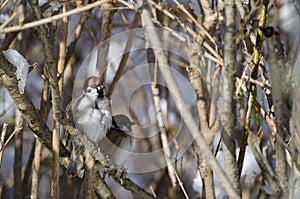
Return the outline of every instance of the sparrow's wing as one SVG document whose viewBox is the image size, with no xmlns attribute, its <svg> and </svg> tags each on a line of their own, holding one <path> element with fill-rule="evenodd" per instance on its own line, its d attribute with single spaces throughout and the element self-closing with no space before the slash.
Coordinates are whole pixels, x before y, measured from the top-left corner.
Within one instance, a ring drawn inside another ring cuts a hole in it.
<svg viewBox="0 0 300 199">
<path fill-rule="evenodd" d="M 75 124 L 75 123 L 73 119 L 72 109 L 73 105 L 79 101 L 80 98 L 81 100 L 82 96 L 78 97 L 77 99 L 70 101 L 65 110 L 64 113 L 66 117 L 66 118 L 70 119 L 70 120 L 73 124 L 74 126 Z M 66 147 L 67 145 L 68 147 L 71 140 L 72 139 L 73 139 L 71 135 L 70 136 L 69 132 L 66 131 L 67 137 Z"/>
<path fill-rule="evenodd" d="M 112 118 L 112 128 L 114 128 L 118 129 L 119 127 L 116 121 L 114 115 Z"/>
<path fill-rule="evenodd" d="M 112 117 L 112 128 L 118 129 L 125 132 L 129 133 L 132 132 L 131 126 L 135 124 L 135 123 L 130 121 L 128 117 L 123 115 L 116 115 Z"/>
<path fill-rule="evenodd" d="M 115 164 L 119 166 L 123 166 L 127 159 L 130 154 L 132 147 L 134 138 L 132 135 L 131 126 L 133 123 L 126 116 L 122 115 L 112 116 L 112 126 L 110 130 L 104 139 L 100 141 L 99 145 L 102 153 L 107 156 L 108 156 L 111 161 Z"/>
<path fill-rule="evenodd" d="M 130 141 L 132 136 L 131 136 L 125 132 L 123 131 L 119 128 L 111 128 L 111 129 L 107 135 L 107 137 L 112 143 L 113 144 L 122 148 L 122 142 L 125 140 L 130 139 Z"/>
<path fill-rule="evenodd" d="M 72 176 L 76 176 L 78 173 L 78 163 L 81 151 L 82 144 L 77 140 L 74 138 L 67 132 L 67 141 L 66 145 L 71 149 L 71 153 L 70 160 L 67 170 L 67 174 Z M 74 125 L 72 110 L 73 105 L 79 101 L 82 97 L 81 95 L 80 97 L 76 99 L 71 101 L 67 106 L 65 110 L 65 114 L 67 118 L 69 118 Z"/>
<path fill-rule="evenodd" d="M 74 124 L 73 116 L 72 111 L 73 105 L 77 104 L 81 99 L 83 96 L 84 95 L 80 95 L 79 97 L 74 100 L 71 100 L 67 106 L 64 112 L 67 118 L 69 118 L 73 123 Z"/>
</svg>

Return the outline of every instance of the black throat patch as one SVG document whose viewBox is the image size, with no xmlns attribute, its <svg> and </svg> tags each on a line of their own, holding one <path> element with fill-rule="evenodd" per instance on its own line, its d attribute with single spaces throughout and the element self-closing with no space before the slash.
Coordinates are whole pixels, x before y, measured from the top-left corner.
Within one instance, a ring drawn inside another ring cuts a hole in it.
<svg viewBox="0 0 300 199">
<path fill-rule="evenodd" d="M 99 111 L 99 108 L 96 100 L 95 103 L 95 109 L 98 109 Z"/>
</svg>

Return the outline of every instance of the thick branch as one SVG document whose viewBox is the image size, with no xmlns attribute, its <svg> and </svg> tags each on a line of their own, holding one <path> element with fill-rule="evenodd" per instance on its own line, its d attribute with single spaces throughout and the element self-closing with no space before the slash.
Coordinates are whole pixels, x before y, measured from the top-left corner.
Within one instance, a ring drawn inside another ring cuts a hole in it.
<svg viewBox="0 0 300 199">
<path fill-rule="evenodd" d="M 225 27 L 224 50 L 224 74 L 223 97 L 223 111 L 221 119 L 224 127 L 224 131 L 222 133 L 222 140 L 223 142 L 222 147 L 225 159 L 224 160 L 225 171 L 229 178 L 235 189 L 239 192 L 240 188 L 238 168 L 236 162 L 235 143 L 234 139 L 235 135 L 236 115 L 236 105 L 235 94 L 236 86 L 235 78 L 237 71 L 235 52 L 235 16 L 236 11 L 235 6 L 235 0 L 226 0 L 225 3 Z"/>
<path fill-rule="evenodd" d="M 285 65 L 283 59 L 283 52 L 281 55 L 274 52 L 281 52 L 274 47 L 273 39 L 268 39 L 268 48 L 270 56 L 270 68 L 272 83 L 272 95 L 274 104 L 274 108 L 276 116 L 275 118 L 276 130 L 276 162 L 276 171 L 278 175 L 280 182 L 283 191 L 287 194 L 288 186 L 287 163 L 285 149 L 285 143 L 284 141 L 289 133 L 289 122 L 290 114 L 288 109 L 287 104 L 286 86 L 287 82 L 286 77 Z"/>
</svg>

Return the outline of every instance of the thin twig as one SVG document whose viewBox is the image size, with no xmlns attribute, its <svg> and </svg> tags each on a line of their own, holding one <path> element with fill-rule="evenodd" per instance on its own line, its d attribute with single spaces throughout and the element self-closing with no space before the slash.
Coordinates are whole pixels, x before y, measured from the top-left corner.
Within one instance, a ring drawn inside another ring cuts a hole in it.
<svg viewBox="0 0 300 199">
<path fill-rule="evenodd" d="M 16 16 L 17 15 L 15 11 L 9 18 L 10 19 L 7 19 L 2 25 L 1 23 L 0 30 L 6 27 Z"/>
<path fill-rule="evenodd" d="M 38 199 L 39 197 L 39 174 L 41 158 L 42 148 L 43 145 L 41 143 L 37 138 L 35 141 L 35 145 L 34 158 L 32 168 L 32 177 L 31 194 L 31 198 L 34 199 Z"/>
<path fill-rule="evenodd" d="M 82 7 L 79 7 L 77 8 L 61 14 L 58 14 L 54 16 L 46 18 L 31 22 L 23 24 L 24 25 L 18 25 L 10 27 L 4 28 L 5 29 L 0 29 L 0 34 L 12 32 L 19 31 L 31 28 L 38 26 L 45 25 L 43 24 L 51 23 L 60 19 L 64 17 L 66 17 L 86 11 L 98 6 L 99 6 L 109 1 L 110 0 L 100 0 L 102 1 L 97 1 L 95 2 Z"/>
<path fill-rule="evenodd" d="M 15 141 L 14 143 L 15 147 L 14 164 L 14 198 L 17 199 L 22 197 L 22 171 L 23 143 L 23 136 L 22 131 L 16 131 L 15 137 Z M 23 126 L 24 122 L 21 114 L 19 110 L 17 109 L 16 108 L 15 125 L 15 129 L 23 129 Z"/>
<path fill-rule="evenodd" d="M 178 174 L 174 167 L 172 165 L 173 171 L 174 173 L 177 181 L 179 185 L 179 186 L 183 192 L 184 196 L 184 198 L 189 199 L 189 197 L 186 191 L 180 178 L 178 175 Z"/>
<path fill-rule="evenodd" d="M 107 8 L 115 8 L 115 6 L 112 1 L 111 3 L 109 0 L 109 2 L 102 4 L 101 7 L 103 14 L 101 27 L 101 31 L 99 43 L 97 47 L 97 55 L 96 70 L 96 74 L 100 77 L 105 80 L 108 61 L 109 52 L 110 40 L 113 24 L 114 15 L 116 11 L 117 10 L 107 10 Z"/>
<path fill-rule="evenodd" d="M 16 32 L 11 32 L 5 35 L 5 37 L 2 43 L 2 49 L 8 49 L 9 47 L 9 46 L 17 36 L 20 31 L 14 31 Z M 41 6 L 41 12 L 43 12 L 49 8 L 50 7 L 50 3 L 49 1 L 47 2 Z M 23 22 L 24 23 L 31 22 L 35 20 L 35 17 L 32 15 L 31 15 L 27 17 L 26 18 Z"/>
<path fill-rule="evenodd" d="M 19 128 L 15 128 L 15 129 L 10 135 L 7 139 L 2 147 L 0 147 L 0 151 L 3 151 L 5 147 L 11 140 L 14 136 L 14 135 L 23 129 L 22 127 L 17 127 Z"/>
<path fill-rule="evenodd" d="M 66 52 L 66 48 L 68 33 L 68 17 L 63 17 L 62 19 L 61 30 L 60 39 L 58 61 L 57 68 L 58 66 L 58 76 L 60 77 L 59 82 L 59 88 L 60 94 L 62 97 L 63 85 L 64 75 L 63 73 L 65 69 Z M 63 8 L 63 13 L 66 13 L 68 8 L 68 4 L 66 1 Z"/>
<path fill-rule="evenodd" d="M 260 16 L 256 38 L 256 43 L 254 49 L 253 63 L 251 71 L 251 78 L 253 79 L 257 79 L 258 72 L 258 68 L 261 57 L 261 51 L 262 43 L 264 35 L 263 34 L 263 30 L 265 26 L 267 14 L 268 1 L 264 0 L 262 4 L 261 3 Z M 250 124 L 252 115 L 253 107 L 253 102 L 257 97 L 257 92 L 256 85 L 252 83 L 250 83 L 250 92 L 248 100 L 248 108 L 246 116 L 246 124 L 247 128 L 250 128 Z M 257 131 L 260 126 L 260 123 L 258 115 L 259 110 L 255 108 L 255 113 L 256 127 Z"/>
<path fill-rule="evenodd" d="M 40 175 L 39 174 L 41 161 L 41 157 L 43 146 L 39 139 L 36 139 L 35 141 L 34 158 L 32 168 L 31 190 L 31 193 L 32 199 L 38 199 L 39 197 L 39 179 Z M 51 104 L 50 105 L 49 98 L 49 84 L 47 80 L 43 78 L 43 85 L 42 89 L 40 107 L 42 120 L 45 121 L 49 113 Z M 46 69 L 44 65 L 43 70 L 43 75 L 46 76 Z"/>
<path fill-rule="evenodd" d="M 34 139 L 33 142 L 31 150 L 29 153 L 28 158 L 28 160 L 24 170 L 24 176 L 22 180 L 22 194 L 23 196 L 27 194 L 31 193 L 31 183 L 30 183 L 32 175 L 33 170 L 32 169 L 34 158 L 35 152 L 34 154 L 36 144 Z"/>
<path fill-rule="evenodd" d="M 208 31 L 213 24 L 217 18 L 217 13 L 214 13 L 214 12 L 211 5 L 209 0 L 199 0 L 199 3 L 201 3 L 201 5 L 204 15 L 204 28 L 205 26 Z"/>
<path fill-rule="evenodd" d="M 1 3 L 0 8 L 0 10 L 4 8 L 7 4 L 9 1 L 10 0 L 5 0 Z"/>
<path fill-rule="evenodd" d="M 7 123 L 3 123 L 1 135 L 0 140 L 0 167 L 1 169 L 2 161 L 3 154 L 4 148 L 4 141 L 7 129 L 8 124 Z M 1 183 L 0 188 L 0 195 L 2 195 L 2 192 L 3 186 Z"/>
<path fill-rule="evenodd" d="M 59 151 L 60 129 L 60 125 L 58 121 L 54 121 L 53 129 L 52 142 L 52 169 L 51 190 L 51 198 L 56 199 L 59 197 Z M 62 19 L 61 30 L 60 38 L 59 51 L 57 69 L 58 76 L 60 77 L 58 81 L 58 85 L 59 93 L 60 97 L 62 97 L 63 87 L 64 74 L 63 73 L 65 66 L 66 51 L 66 47 L 68 31 L 68 17 L 63 17 Z M 63 13 L 66 13 L 68 9 L 68 2 L 65 2 L 63 8 Z"/>
<path fill-rule="evenodd" d="M 135 10 L 135 8 L 134 4 L 130 4 L 127 2 L 123 0 L 119 0 L 117 1 L 125 5 L 130 9 Z"/>
<path fill-rule="evenodd" d="M 132 24 L 133 24 L 130 29 L 131 29 L 128 40 L 125 47 L 124 52 L 123 54 L 116 73 L 112 83 L 111 84 L 107 94 L 107 97 L 110 99 L 115 87 L 116 86 L 118 81 L 121 77 L 126 65 L 127 61 L 129 57 L 131 47 L 132 47 L 135 36 L 137 29 L 136 29 L 138 25 L 140 18 L 140 14 L 141 13 L 137 12 L 134 19 Z"/>
<path fill-rule="evenodd" d="M 246 75 L 247 69 L 250 67 L 251 61 L 253 57 L 253 54 L 247 63 L 244 69 L 240 79 L 243 80 Z M 243 81 L 238 81 L 238 83 L 235 94 L 237 96 L 240 92 L 240 90 L 243 84 L 244 87 Z"/>
<path fill-rule="evenodd" d="M 213 38 L 203 26 L 199 24 L 199 22 L 192 16 L 190 12 L 187 11 L 183 5 L 184 4 L 180 4 L 177 0 L 173 0 L 175 3 L 179 8 L 180 9 L 189 17 L 200 30 L 199 33 L 203 35 L 203 38 L 207 37 L 212 43 L 216 45 L 216 41 Z"/>
<path fill-rule="evenodd" d="M 177 22 L 182 28 L 193 36 L 194 40 L 196 40 L 198 43 L 203 44 L 203 48 L 204 47 L 216 58 L 213 58 L 219 60 L 218 64 L 222 65 L 223 61 L 222 57 L 217 53 L 217 51 L 212 48 L 203 38 L 205 38 L 204 36 L 200 35 L 197 33 L 191 28 L 187 26 L 186 25 L 186 24 L 181 21 L 179 17 L 176 16 L 166 9 L 163 8 L 163 7 L 152 0 L 147 0 L 150 4 L 167 16 L 171 19 Z M 164 27 L 164 28 L 168 30 L 168 29 Z"/>
<path fill-rule="evenodd" d="M 266 121 L 268 125 L 268 126 L 273 134 L 271 134 L 273 137 L 276 132 L 275 124 L 273 119 L 270 116 L 263 108 L 260 104 L 255 98 L 253 102 L 253 103 L 259 110 L 261 115 Z M 249 92 L 246 86 L 245 85 L 240 83 L 240 84 L 245 96 L 248 97 L 250 96 L 248 94 Z M 243 80 L 240 80 L 237 76 L 236 78 L 237 82 L 241 82 Z"/>
<path fill-rule="evenodd" d="M 167 168 L 171 183 L 174 189 L 176 186 L 176 180 L 174 172 L 175 171 L 171 168 L 173 167 L 171 163 L 170 156 L 171 156 L 170 151 L 170 149 L 168 145 L 168 140 L 166 131 L 163 117 L 160 104 L 159 91 L 159 90 L 156 80 L 157 82 L 157 74 L 158 76 L 157 70 L 157 66 L 155 66 L 154 73 L 154 77 L 155 77 L 151 86 L 153 97 L 154 105 L 156 113 L 156 117 L 160 131 L 160 136 L 166 163 L 167 164 Z M 149 64 L 154 64 L 152 63 L 151 63 Z"/>
<path fill-rule="evenodd" d="M 68 47 L 66 56 L 65 61 L 66 64 L 68 64 L 70 59 L 72 56 L 76 48 L 76 45 L 83 29 L 86 21 L 88 17 L 89 16 L 85 13 L 82 13 L 81 17 L 77 25 L 75 30 L 71 36 L 69 37 L 70 41 L 70 43 Z"/>
<path fill-rule="evenodd" d="M 217 123 L 219 123 L 219 118 L 217 113 L 218 107 L 218 101 L 220 90 L 220 86 L 219 88 L 220 82 L 220 78 L 222 69 L 220 65 L 217 65 L 213 75 L 211 97 L 210 101 L 209 120 L 209 127 L 212 129 L 216 129 Z M 219 111 L 221 108 L 220 106 L 220 108 Z"/>
<path fill-rule="evenodd" d="M 261 151 L 257 139 L 251 131 L 252 130 L 246 128 L 246 129 L 248 132 L 248 143 L 255 158 L 258 164 L 266 178 L 272 190 L 276 193 L 277 193 L 280 191 L 280 187 L 276 184 L 276 181 L 277 177 Z"/>
<path fill-rule="evenodd" d="M 2 164 L 2 159 L 3 151 L 5 147 L 4 140 L 5 140 L 5 136 L 7 131 L 7 128 L 8 124 L 7 123 L 3 123 L 1 135 L 0 140 L 0 169 Z"/>
</svg>

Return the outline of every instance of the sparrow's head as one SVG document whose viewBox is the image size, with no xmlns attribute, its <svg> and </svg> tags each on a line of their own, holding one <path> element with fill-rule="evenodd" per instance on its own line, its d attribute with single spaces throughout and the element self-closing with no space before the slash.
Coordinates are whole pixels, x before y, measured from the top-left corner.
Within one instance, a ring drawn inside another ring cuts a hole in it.
<svg viewBox="0 0 300 199">
<path fill-rule="evenodd" d="M 103 99 L 105 95 L 105 88 L 103 84 L 103 80 L 100 78 L 95 76 L 91 76 L 84 82 L 84 86 L 83 89 L 85 93 L 92 93 L 96 95 L 97 95 L 98 98 Z"/>
</svg>

